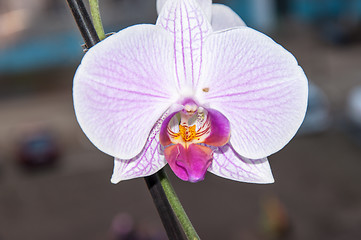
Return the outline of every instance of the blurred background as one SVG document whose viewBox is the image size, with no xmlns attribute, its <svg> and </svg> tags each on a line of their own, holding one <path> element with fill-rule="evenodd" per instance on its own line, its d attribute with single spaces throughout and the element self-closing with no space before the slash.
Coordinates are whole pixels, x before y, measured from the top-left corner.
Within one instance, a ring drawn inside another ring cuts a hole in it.
<svg viewBox="0 0 361 240">
<path fill-rule="evenodd" d="M 248 25 L 268 34 L 296 56 L 311 82 L 308 112 L 304 123 L 296 137 L 281 151 L 269 157 L 276 182 L 271 185 L 259 185 L 233 182 L 208 174 L 203 182 L 195 184 L 184 182 L 174 177 L 172 172 L 166 169 L 187 212 L 202 239 L 258 240 L 269 239 L 309 239 L 346 240 L 361 239 L 361 0 L 342 1 L 338 0 L 225 0 L 220 2 L 231 6 L 244 20 Z M 110 182 L 113 164 L 112 158 L 95 149 L 86 138 L 76 122 L 72 104 L 72 78 L 83 54 L 81 46 L 83 42 L 65 1 L 55 0 L 0 0 L 0 240 L 34 239 L 38 240 L 59 239 L 119 240 L 128 239 L 166 239 L 157 213 L 143 179 L 126 181 L 113 186 Z M 156 19 L 155 0 L 99 0 L 106 32 L 113 32 L 137 23 L 154 23 Z"/>
</svg>

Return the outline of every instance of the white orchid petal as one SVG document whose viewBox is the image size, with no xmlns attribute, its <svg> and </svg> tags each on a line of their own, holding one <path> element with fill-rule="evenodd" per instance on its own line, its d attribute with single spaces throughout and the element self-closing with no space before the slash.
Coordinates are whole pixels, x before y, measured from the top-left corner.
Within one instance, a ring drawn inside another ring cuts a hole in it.
<svg viewBox="0 0 361 240">
<path fill-rule="evenodd" d="M 105 153 L 121 159 L 130 159 L 139 154 L 144 146 L 153 126 L 174 100 L 177 95 L 174 81 L 174 67 L 171 63 L 174 59 L 172 41 L 168 33 L 158 26 L 150 25 L 138 25 L 123 30 L 113 35 L 91 48 L 84 57 L 74 77 L 73 93 L 75 110 L 78 121 L 82 129 L 93 144 Z"/>
<path fill-rule="evenodd" d="M 213 4 L 212 7 L 212 11 L 211 24 L 214 31 L 218 31 L 223 30 L 230 28 L 242 26 L 247 26 L 244 22 L 232 9 L 225 5 L 221 4 Z"/>
<path fill-rule="evenodd" d="M 162 9 L 164 5 L 167 0 L 157 0 L 156 3 L 156 7 L 158 15 L 160 14 Z"/>
<path fill-rule="evenodd" d="M 197 95 L 199 99 L 208 103 L 210 107 L 219 111 L 227 117 L 231 124 L 231 136 L 230 141 L 234 149 L 242 156 L 253 159 L 258 159 L 266 157 L 278 151 L 286 145 L 295 134 L 302 122 L 306 111 L 308 90 L 306 77 L 303 71 L 298 65 L 296 59 L 287 51 L 268 37 L 261 33 L 247 27 L 243 27 L 222 32 L 215 33 L 205 41 L 204 62 L 208 65 L 204 65 L 205 72 L 201 79 Z M 207 92 L 201 90 L 207 88 Z"/>
<path fill-rule="evenodd" d="M 174 63 L 176 71 L 176 77 L 177 85 L 183 95 L 189 94 L 192 91 L 193 87 L 197 85 L 201 71 L 202 62 L 203 42 L 204 38 L 212 32 L 212 28 L 203 11 L 197 2 L 193 0 L 172 0 L 165 3 L 161 12 L 157 20 L 157 25 L 162 27 L 170 33 L 174 39 Z"/>
<path fill-rule="evenodd" d="M 196 0 L 196 1 L 200 6 L 202 10 L 203 10 L 209 21 L 211 20 L 211 13 L 212 9 L 211 8 L 212 4 L 212 0 Z M 167 0 L 157 0 L 156 5 L 158 15 L 160 14 L 162 9 L 164 5 Z"/>
<path fill-rule="evenodd" d="M 142 152 L 135 157 L 131 159 L 122 159 L 114 158 L 114 168 L 112 177 L 111 182 L 115 184 L 121 181 L 135 178 L 148 176 L 154 174 L 166 165 L 167 163 L 164 157 L 161 144 L 159 142 L 159 136 L 160 126 L 162 121 L 159 121 L 156 126 L 152 131 Z"/>
<path fill-rule="evenodd" d="M 274 181 L 273 175 L 267 158 L 252 160 L 241 156 L 236 153 L 229 144 L 225 145 L 225 146 L 214 149 L 213 155 L 213 159 L 212 163 L 208 169 L 208 171 L 218 176 L 232 180 L 251 183 L 257 183 L 264 184 L 273 183 Z"/>
</svg>

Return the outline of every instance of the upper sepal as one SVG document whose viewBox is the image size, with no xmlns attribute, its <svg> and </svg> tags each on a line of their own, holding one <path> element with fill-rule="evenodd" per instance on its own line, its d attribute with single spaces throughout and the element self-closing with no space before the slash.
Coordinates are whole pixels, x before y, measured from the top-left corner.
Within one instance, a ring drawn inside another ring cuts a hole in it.
<svg viewBox="0 0 361 240">
<path fill-rule="evenodd" d="M 194 1 L 198 3 L 200 7 L 203 11 L 205 15 L 206 15 L 208 20 L 211 21 L 212 4 L 212 0 L 186 0 L 189 1 Z M 160 15 L 163 8 L 165 4 L 168 0 L 157 0 L 156 5 L 158 15 Z M 173 1 L 175 0 L 171 0 Z"/>
<path fill-rule="evenodd" d="M 188 95 L 197 86 L 202 69 L 202 56 L 204 39 L 213 31 L 209 21 L 197 1 L 193 0 L 171 0 L 166 1 L 157 20 L 156 25 L 162 27 L 173 37 L 173 47 L 174 58 L 173 63 L 175 67 L 176 77 L 175 75 L 176 84 L 182 95 Z"/>
</svg>

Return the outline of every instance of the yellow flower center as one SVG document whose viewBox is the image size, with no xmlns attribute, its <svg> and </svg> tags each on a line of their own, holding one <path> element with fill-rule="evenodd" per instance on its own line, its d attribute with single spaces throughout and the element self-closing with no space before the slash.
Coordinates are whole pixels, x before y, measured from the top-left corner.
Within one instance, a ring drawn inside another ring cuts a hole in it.
<svg viewBox="0 0 361 240">
<path fill-rule="evenodd" d="M 167 128 L 167 132 L 170 139 L 173 144 L 182 144 L 186 149 L 190 144 L 197 143 L 202 143 L 209 135 L 211 130 L 210 121 L 204 112 L 196 112 L 197 116 L 195 116 L 196 120 L 192 120 L 193 125 L 189 125 L 189 118 L 193 116 L 187 116 L 181 112 L 179 116 L 174 116 L 174 122 L 177 126 L 173 131 L 170 123 Z"/>
<path fill-rule="evenodd" d="M 180 135 L 186 143 L 187 142 L 192 141 L 196 136 L 196 125 L 190 126 L 191 127 L 180 125 L 179 126 L 179 131 L 178 136 Z"/>
</svg>

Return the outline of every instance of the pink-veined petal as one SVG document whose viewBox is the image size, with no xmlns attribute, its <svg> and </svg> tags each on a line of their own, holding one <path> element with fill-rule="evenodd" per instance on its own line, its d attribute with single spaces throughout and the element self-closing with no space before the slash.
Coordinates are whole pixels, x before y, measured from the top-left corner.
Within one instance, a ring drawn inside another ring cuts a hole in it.
<svg viewBox="0 0 361 240">
<path fill-rule="evenodd" d="M 201 8 L 204 12 L 207 17 L 207 18 L 210 22 L 211 18 L 212 4 L 212 0 L 196 0 L 196 1 L 200 6 Z M 162 9 L 164 5 L 167 0 L 157 0 L 156 4 L 158 16 L 160 14 Z"/>
<path fill-rule="evenodd" d="M 164 150 L 164 154 L 167 161 L 173 172 L 181 179 L 185 181 L 196 182 L 203 180 L 208 168 L 211 163 L 212 159 L 212 150 L 205 146 L 194 144 L 189 144 L 188 148 L 184 148 L 181 144 L 177 144 L 168 147 Z"/>
<path fill-rule="evenodd" d="M 76 73 L 74 80 L 73 92 L 75 111 L 79 124 L 92 143 L 102 151 L 117 158 L 126 159 L 132 158 L 139 154 L 144 146 L 153 126 L 175 99 L 178 99 L 175 85 L 172 81 L 174 77 L 174 66 L 170 63 L 174 57 L 172 50 L 172 41 L 166 31 L 158 26 L 150 25 L 138 25 L 123 30 L 113 35 L 91 48 L 84 57 Z"/>
<path fill-rule="evenodd" d="M 162 27 L 172 35 L 174 39 L 174 47 L 173 51 L 175 57 L 173 61 L 175 66 L 177 86 L 183 95 L 189 94 L 194 88 L 197 85 L 201 71 L 202 62 L 203 42 L 205 37 L 211 33 L 212 29 L 210 23 L 197 2 L 193 0 L 172 0 L 165 3 L 161 12 L 157 20 L 157 25 Z"/>
<path fill-rule="evenodd" d="M 214 31 L 217 31 L 235 27 L 242 26 L 247 26 L 244 22 L 232 9 L 225 5 L 221 4 L 213 4 L 212 7 L 212 11 L 211 24 Z"/>
<path fill-rule="evenodd" d="M 266 157 L 278 151 L 287 144 L 297 131 L 303 120 L 306 110 L 308 90 L 307 79 L 303 71 L 292 54 L 263 34 L 247 27 L 239 28 L 213 34 L 205 42 L 204 60 L 208 64 L 203 66 L 206 70 L 200 81 L 197 97 L 209 105 L 209 107 L 219 111 L 227 117 L 231 124 L 231 136 L 230 141 L 234 149 L 242 156 L 253 159 L 258 159 Z M 207 88 L 207 92 L 201 90 Z"/>
<path fill-rule="evenodd" d="M 228 143 L 227 145 L 217 148 L 211 148 L 214 150 L 213 155 L 213 160 L 211 164 L 208 169 L 208 171 L 218 176 L 232 180 L 251 183 L 260 183 L 262 184 L 273 183 L 274 181 L 271 169 L 267 158 L 260 159 L 254 160 L 245 158 L 236 153 Z"/>
<path fill-rule="evenodd" d="M 164 118 L 159 120 L 149 136 L 146 144 L 141 153 L 135 157 L 131 159 L 122 159 L 114 158 L 114 168 L 112 177 L 111 182 L 115 184 L 121 181 L 135 178 L 148 176 L 154 174 L 162 168 L 167 164 L 163 154 L 163 148 L 159 142 L 159 137 L 160 127 Z"/>
</svg>

